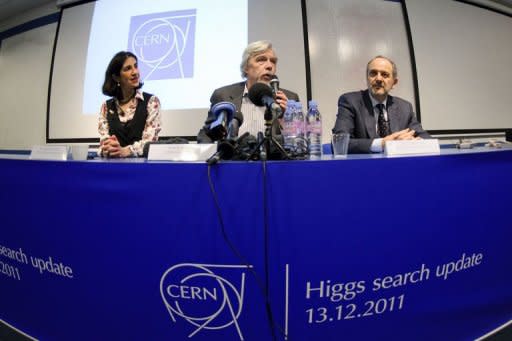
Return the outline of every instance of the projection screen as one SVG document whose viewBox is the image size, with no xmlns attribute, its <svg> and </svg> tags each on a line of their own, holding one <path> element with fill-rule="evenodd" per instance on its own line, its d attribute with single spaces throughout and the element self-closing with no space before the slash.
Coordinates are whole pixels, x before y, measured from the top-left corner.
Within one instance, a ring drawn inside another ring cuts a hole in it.
<svg viewBox="0 0 512 341">
<path fill-rule="evenodd" d="M 49 142 L 70 139 L 98 139 L 97 127 L 99 108 L 106 97 L 102 95 L 101 88 L 108 63 L 115 53 L 122 50 L 133 51 L 139 58 L 139 66 L 144 84 L 142 90 L 157 95 L 161 101 L 163 128 L 160 136 L 195 136 L 206 118 L 211 93 L 215 88 L 242 80 L 239 68 L 243 50 L 248 42 L 265 39 L 272 42 L 279 58 L 278 71 L 282 86 L 292 89 L 305 99 L 306 95 L 303 38 L 300 0 L 288 0 L 274 3 L 269 0 L 218 0 L 213 2 L 206 0 L 169 1 L 165 0 L 125 0 L 121 3 L 115 0 L 100 0 L 63 9 L 54 57 L 48 116 L 49 123 L 48 138 Z M 274 29 L 277 21 L 281 29 Z"/>
</svg>

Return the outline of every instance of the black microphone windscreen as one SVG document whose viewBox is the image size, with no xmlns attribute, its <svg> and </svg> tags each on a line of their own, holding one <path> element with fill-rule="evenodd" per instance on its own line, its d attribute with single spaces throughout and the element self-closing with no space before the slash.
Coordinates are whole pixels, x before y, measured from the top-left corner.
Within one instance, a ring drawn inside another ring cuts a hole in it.
<svg viewBox="0 0 512 341">
<path fill-rule="evenodd" d="M 235 153 L 236 147 L 233 141 L 227 140 L 225 140 L 220 142 L 217 146 L 217 150 L 220 154 L 222 159 L 227 160 L 231 160 L 233 157 Z"/>
<path fill-rule="evenodd" d="M 269 97 L 273 97 L 272 90 L 267 84 L 259 82 L 257 82 L 249 89 L 248 96 L 251 101 L 257 106 L 262 106 L 264 105 L 263 101 L 263 97 L 267 96 Z"/>
</svg>

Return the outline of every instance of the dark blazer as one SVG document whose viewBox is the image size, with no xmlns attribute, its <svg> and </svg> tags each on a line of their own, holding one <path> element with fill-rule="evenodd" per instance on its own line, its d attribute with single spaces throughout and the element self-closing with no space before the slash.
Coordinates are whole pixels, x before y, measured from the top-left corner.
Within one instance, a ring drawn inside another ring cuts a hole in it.
<svg viewBox="0 0 512 341">
<path fill-rule="evenodd" d="M 373 140 L 379 137 L 376 131 L 376 119 L 368 90 L 364 90 L 342 94 L 339 98 L 337 118 L 332 132 L 335 133 L 345 132 L 350 134 L 349 153 L 367 153 L 371 152 L 370 148 Z M 430 138 L 430 135 L 425 131 L 417 120 L 414 112 L 411 103 L 400 98 L 388 95 L 387 102 L 387 110 L 390 123 L 391 132 L 396 132 L 408 128 L 412 129 L 416 132 L 416 136 L 424 138 Z"/>
<path fill-rule="evenodd" d="M 211 96 L 210 101 L 212 106 L 219 102 L 225 101 L 233 103 L 235 106 L 237 111 L 241 111 L 242 98 L 245 87 L 245 82 L 239 82 L 216 89 Z M 210 109 L 204 125 L 200 130 L 197 136 L 197 143 L 212 143 L 212 139 L 208 136 L 209 126 L 215 119 L 215 118 Z M 284 92 L 288 99 L 299 101 L 299 96 L 295 93 L 285 89 L 280 89 Z M 275 120 L 273 129 L 275 134 L 281 134 L 277 120 Z"/>
</svg>

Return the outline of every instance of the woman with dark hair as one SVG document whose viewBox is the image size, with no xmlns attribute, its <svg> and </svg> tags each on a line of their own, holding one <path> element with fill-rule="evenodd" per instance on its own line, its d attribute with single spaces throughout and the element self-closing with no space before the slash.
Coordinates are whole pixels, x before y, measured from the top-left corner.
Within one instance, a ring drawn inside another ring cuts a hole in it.
<svg viewBox="0 0 512 341">
<path fill-rule="evenodd" d="M 123 157 L 142 156 L 144 145 L 148 142 L 158 140 L 158 134 L 161 129 L 160 102 L 156 96 L 140 91 L 143 84 L 140 80 L 137 58 L 132 52 L 122 51 L 116 54 L 110 62 L 105 73 L 105 78 L 102 89 L 103 94 L 113 97 L 102 104 L 99 119 L 98 129 L 100 136 L 100 144 L 99 155 L 106 157 L 121 158 Z"/>
</svg>

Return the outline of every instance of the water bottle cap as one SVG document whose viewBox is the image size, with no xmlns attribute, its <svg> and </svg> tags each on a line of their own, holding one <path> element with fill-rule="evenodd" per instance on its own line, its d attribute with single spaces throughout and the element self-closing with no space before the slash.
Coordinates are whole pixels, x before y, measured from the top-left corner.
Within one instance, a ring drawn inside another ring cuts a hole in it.
<svg viewBox="0 0 512 341">
<path fill-rule="evenodd" d="M 313 107 L 317 108 L 318 106 L 318 105 L 317 101 L 313 100 L 310 100 L 309 103 L 309 107 Z"/>
</svg>

